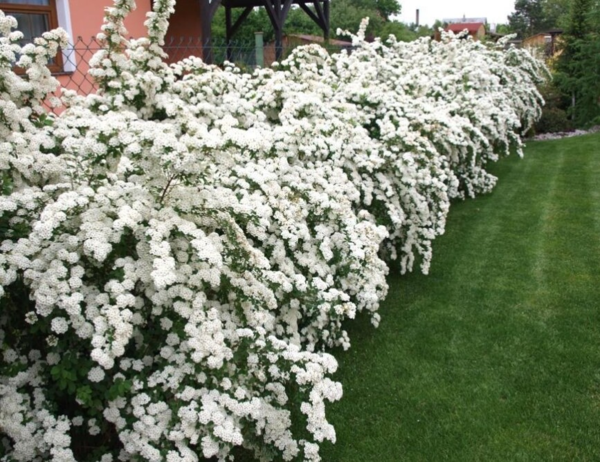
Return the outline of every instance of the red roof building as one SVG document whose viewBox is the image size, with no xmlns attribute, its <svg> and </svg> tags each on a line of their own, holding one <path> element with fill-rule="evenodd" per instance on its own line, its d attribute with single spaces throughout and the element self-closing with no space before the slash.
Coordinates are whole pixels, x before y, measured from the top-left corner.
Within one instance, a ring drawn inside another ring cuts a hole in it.
<svg viewBox="0 0 600 462">
<path fill-rule="evenodd" d="M 467 30 L 470 36 L 475 40 L 481 40 L 485 35 L 485 24 L 480 22 L 475 23 L 457 23 L 449 24 L 444 30 L 448 32 L 450 31 L 455 34 L 459 34 L 465 30 Z"/>
</svg>

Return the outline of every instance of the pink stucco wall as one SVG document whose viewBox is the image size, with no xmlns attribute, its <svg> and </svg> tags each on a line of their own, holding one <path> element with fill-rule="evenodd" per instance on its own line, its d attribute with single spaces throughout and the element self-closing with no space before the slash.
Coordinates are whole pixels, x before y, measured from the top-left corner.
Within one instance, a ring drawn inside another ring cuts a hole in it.
<svg viewBox="0 0 600 462">
<path fill-rule="evenodd" d="M 105 7 L 113 5 L 113 0 L 69 0 L 69 4 L 72 33 L 72 39 L 75 46 L 74 58 L 77 68 L 75 72 L 64 75 L 58 77 L 63 86 L 80 91 L 82 93 L 88 93 L 93 90 L 93 82 L 87 77 L 88 63 L 98 45 L 93 39 L 100 30 L 103 20 Z M 146 30 L 143 24 L 145 20 L 147 12 L 151 10 L 151 0 L 136 0 L 137 9 L 128 16 L 125 23 L 130 36 L 135 37 L 146 36 Z"/>
<path fill-rule="evenodd" d="M 73 36 L 87 38 L 95 35 L 99 32 L 103 21 L 104 11 L 105 7 L 114 5 L 112 0 L 70 0 L 69 2 L 73 32 Z M 130 14 L 126 20 L 126 26 L 130 35 L 136 37 L 147 35 L 143 25 L 146 14 L 151 8 L 151 0 L 136 0 L 137 9 Z"/>
</svg>

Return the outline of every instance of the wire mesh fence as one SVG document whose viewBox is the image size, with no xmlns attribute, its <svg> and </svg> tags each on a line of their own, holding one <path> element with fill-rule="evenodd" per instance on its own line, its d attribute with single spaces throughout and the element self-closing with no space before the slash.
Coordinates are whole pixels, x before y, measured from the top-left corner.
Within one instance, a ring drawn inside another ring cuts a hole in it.
<svg viewBox="0 0 600 462">
<path fill-rule="evenodd" d="M 222 65 L 226 61 L 232 62 L 239 66 L 242 70 L 251 71 L 258 66 L 263 67 L 272 65 L 277 59 L 277 51 L 274 43 L 265 44 L 243 41 L 232 41 L 228 43 L 223 40 L 214 39 L 209 43 L 204 42 L 198 37 L 169 37 L 163 48 L 167 54 L 169 63 L 174 63 L 191 56 L 201 57 L 209 50 L 213 64 Z M 87 39 L 80 37 L 62 51 L 62 71 L 57 74 L 63 88 L 74 90 L 82 95 L 90 94 L 96 90 L 94 79 L 89 75 L 90 61 L 96 52 L 102 49 L 102 43 L 93 36 Z M 281 49 L 280 58 L 286 58 L 296 47 L 310 43 L 304 35 L 300 38 L 286 38 Z M 350 44 L 335 41 L 339 43 L 318 43 L 332 53 L 338 52 L 343 49 L 351 49 Z"/>
<path fill-rule="evenodd" d="M 94 37 L 87 39 L 79 38 L 62 51 L 63 72 L 57 75 L 63 87 L 75 90 L 82 95 L 86 95 L 95 91 L 96 87 L 94 80 L 88 73 L 90 67 L 89 63 L 94 54 L 103 48 L 101 43 Z"/>
</svg>

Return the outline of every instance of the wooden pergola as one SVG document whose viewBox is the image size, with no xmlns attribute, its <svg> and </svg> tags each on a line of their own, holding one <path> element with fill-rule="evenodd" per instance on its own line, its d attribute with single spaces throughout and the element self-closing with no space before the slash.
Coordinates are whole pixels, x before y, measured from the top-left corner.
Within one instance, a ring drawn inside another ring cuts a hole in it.
<svg viewBox="0 0 600 462">
<path fill-rule="evenodd" d="M 329 30 L 330 20 L 329 13 L 330 9 L 329 0 L 198 0 L 200 5 L 201 28 L 203 47 L 203 60 L 208 63 L 213 63 L 211 24 L 217 9 L 220 5 L 225 6 L 226 22 L 226 38 L 229 57 L 229 49 L 232 38 L 243 22 L 250 14 L 254 8 L 261 7 L 265 8 L 273 26 L 275 34 L 275 41 L 276 59 L 281 59 L 283 51 L 283 26 L 292 5 L 297 5 L 304 10 L 309 17 L 322 29 L 325 41 L 329 39 Z M 236 7 L 244 10 L 236 21 L 232 22 L 232 11 Z M 312 10 L 309 5 L 313 6 Z"/>
</svg>

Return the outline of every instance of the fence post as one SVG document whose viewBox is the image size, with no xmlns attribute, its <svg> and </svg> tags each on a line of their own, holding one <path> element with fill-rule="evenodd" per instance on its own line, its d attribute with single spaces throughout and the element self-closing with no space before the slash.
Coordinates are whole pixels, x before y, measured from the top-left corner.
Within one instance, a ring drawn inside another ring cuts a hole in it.
<svg viewBox="0 0 600 462">
<path fill-rule="evenodd" d="M 256 65 L 258 67 L 264 67 L 264 49 L 263 36 L 263 32 L 255 32 L 255 43 Z"/>
</svg>

